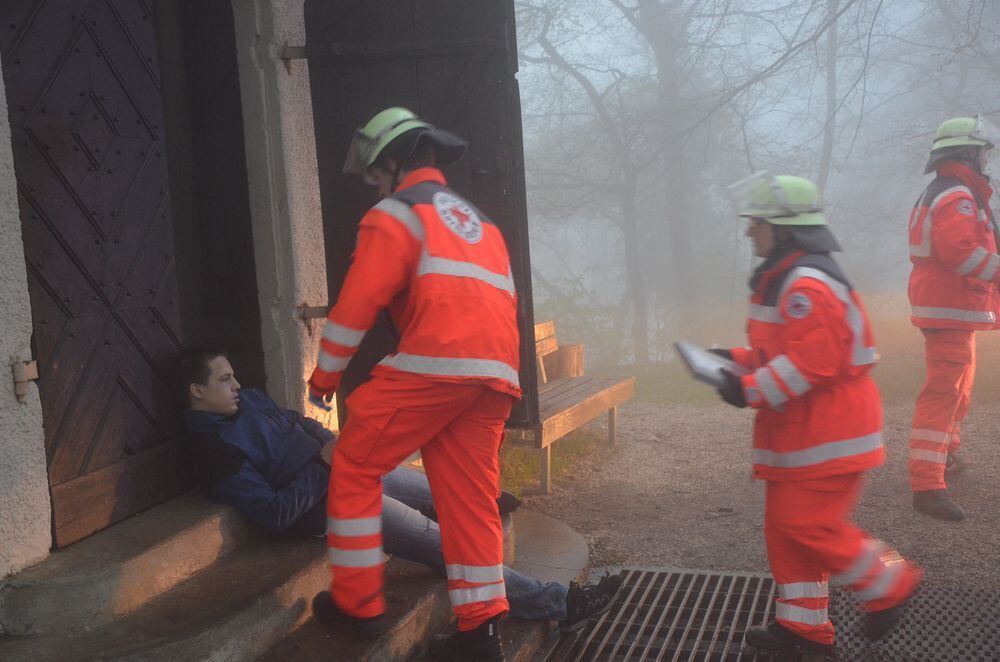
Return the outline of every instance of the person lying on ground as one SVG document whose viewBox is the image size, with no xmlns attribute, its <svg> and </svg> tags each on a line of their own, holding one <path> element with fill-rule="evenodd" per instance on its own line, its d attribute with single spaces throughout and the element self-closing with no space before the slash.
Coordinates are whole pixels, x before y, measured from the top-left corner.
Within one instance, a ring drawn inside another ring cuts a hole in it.
<svg viewBox="0 0 1000 662">
<path fill-rule="evenodd" d="M 280 408 L 266 393 L 256 389 L 241 389 L 225 351 L 197 347 L 181 352 L 174 363 L 174 386 L 184 411 L 184 422 L 190 435 L 199 481 L 213 499 L 236 508 L 244 517 L 271 534 L 286 533 L 324 537 L 326 529 L 326 499 L 330 473 L 329 454 L 338 437 L 317 421 L 292 410 Z M 435 513 L 428 481 L 420 471 L 401 466 L 384 478 L 382 526 L 385 553 L 427 566 L 442 577 L 446 575 L 438 524 L 426 515 Z M 606 576 L 594 585 L 563 584 L 535 580 L 504 566 L 504 576 L 512 617 L 530 620 L 557 620 L 563 629 L 575 629 L 610 607 L 621 585 L 623 574 Z M 500 499 L 501 510 L 512 510 L 520 503 L 511 494 Z"/>
</svg>

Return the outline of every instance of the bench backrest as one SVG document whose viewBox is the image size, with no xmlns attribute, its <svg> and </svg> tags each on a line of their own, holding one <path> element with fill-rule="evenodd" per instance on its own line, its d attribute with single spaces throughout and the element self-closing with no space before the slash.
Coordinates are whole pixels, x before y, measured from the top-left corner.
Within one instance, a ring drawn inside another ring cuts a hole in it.
<svg viewBox="0 0 1000 662">
<path fill-rule="evenodd" d="M 555 325 L 554 321 L 549 321 L 536 324 L 535 329 L 536 356 L 540 359 L 559 350 L 556 336 Z"/>
</svg>

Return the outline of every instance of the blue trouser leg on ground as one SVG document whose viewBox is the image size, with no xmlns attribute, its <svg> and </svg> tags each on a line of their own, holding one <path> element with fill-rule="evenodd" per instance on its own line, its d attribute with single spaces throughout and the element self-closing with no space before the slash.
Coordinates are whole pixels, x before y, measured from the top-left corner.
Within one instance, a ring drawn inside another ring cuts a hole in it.
<svg viewBox="0 0 1000 662">
<path fill-rule="evenodd" d="M 445 576 L 440 534 L 437 524 L 420 513 L 416 509 L 432 503 L 430 490 L 425 476 L 421 472 L 400 467 L 383 478 L 383 543 L 386 553 L 426 565 L 440 575 Z M 511 616 L 528 620 L 562 620 L 566 615 L 567 587 L 555 582 L 544 583 L 504 567 L 504 577 Z"/>
</svg>

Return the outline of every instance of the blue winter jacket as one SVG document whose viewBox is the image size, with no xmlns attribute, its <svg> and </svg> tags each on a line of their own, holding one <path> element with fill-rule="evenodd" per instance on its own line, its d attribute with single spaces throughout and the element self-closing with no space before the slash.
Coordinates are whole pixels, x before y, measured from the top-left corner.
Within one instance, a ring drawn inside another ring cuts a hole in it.
<svg viewBox="0 0 1000 662">
<path fill-rule="evenodd" d="M 249 519 L 271 533 L 283 533 L 327 494 L 330 470 L 320 455 L 321 447 L 336 436 L 317 422 L 294 411 L 280 409 L 272 399 L 260 390 L 245 389 L 240 392 L 239 411 L 231 416 L 189 410 L 185 412 L 185 423 L 191 434 L 196 467 L 212 497 L 234 507 Z"/>
</svg>

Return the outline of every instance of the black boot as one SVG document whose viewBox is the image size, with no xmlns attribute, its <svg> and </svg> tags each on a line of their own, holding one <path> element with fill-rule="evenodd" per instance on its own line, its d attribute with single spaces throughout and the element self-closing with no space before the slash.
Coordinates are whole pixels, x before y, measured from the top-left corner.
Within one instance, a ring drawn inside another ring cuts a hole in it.
<svg viewBox="0 0 1000 662">
<path fill-rule="evenodd" d="M 384 615 L 370 618 L 360 618 L 351 616 L 341 611 L 333 601 L 329 591 L 323 591 L 315 596 L 312 603 L 313 614 L 316 620 L 326 625 L 338 628 L 349 628 L 362 637 L 376 637 L 388 630 L 389 624 Z"/>
<path fill-rule="evenodd" d="M 766 626 L 758 626 L 749 628 L 745 633 L 744 638 L 746 643 L 757 650 L 777 653 L 796 654 L 807 652 L 817 652 L 827 655 L 832 654 L 835 646 L 815 642 L 800 636 L 783 627 L 774 620 Z"/>
<path fill-rule="evenodd" d="M 437 662 L 503 662 L 505 658 L 498 626 L 504 615 L 499 615 L 481 624 L 473 630 L 457 632 L 451 635 L 436 635 L 430 645 L 430 658 Z"/>
<path fill-rule="evenodd" d="M 559 628 L 563 631 L 574 631 L 583 627 L 590 618 L 598 616 L 606 612 L 612 605 L 623 583 L 625 576 L 625 571 L 610 575 L 606 575 L 595 585 L 581 586 L 571 581 L 566 599 L 566 617 L 559 622 Z"/>
<path fill-rule="evenodd" d="M 917 511 L 935 518 L 950 521 L 960 521 L 964 519 L 965 513 L 963 509 L 949 498 L 946 489 L 913 492 L 913 506 Z"/>
</svg>

